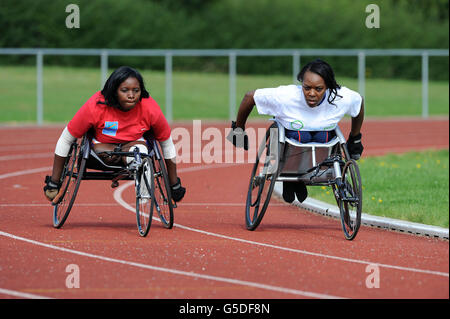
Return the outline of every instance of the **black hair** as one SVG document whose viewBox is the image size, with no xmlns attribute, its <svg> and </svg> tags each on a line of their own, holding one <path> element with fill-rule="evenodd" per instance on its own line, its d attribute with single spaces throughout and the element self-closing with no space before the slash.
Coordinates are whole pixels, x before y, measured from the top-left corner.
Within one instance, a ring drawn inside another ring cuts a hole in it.
<svg viewBox="0 0 450 319">
<path fill-rule="evenodd" d="M 334 72 L 330 65 L 326 62 L 320 59 L 315 59 L 304 66 L 297 76 L 297 81 L 303 82 L 304 74 L 309 71 L 317 74 L 323 78 L 326 85 L 329 90 L 330 88 L 330 94 L 327 99 L 329 103 L 334 105 L 333 102 L 337 96 L 343 97 L 337 94 L 337 90 L 342 87 L 336 82 Z"/>
<path fill-rule="evenodd" d="M 121 66 L 114 71 L 109 77 L 105 83 L 103 89 L 100 91 L 105 98 L 105 102 L 99 102 L 99 103 L 114 107 L 119 109 L 120 105 L 118 99 L 117 92 L 118 88 L 122 82 L 129 78 L 136 78 L 140 85 L 141 93 L 139 101 L 143 98 L 148 98 L 149 94 L 145 87 L 144 83 L 143 78 L 140 73 L 136 70 L 128 66 Z"/>
</svg>

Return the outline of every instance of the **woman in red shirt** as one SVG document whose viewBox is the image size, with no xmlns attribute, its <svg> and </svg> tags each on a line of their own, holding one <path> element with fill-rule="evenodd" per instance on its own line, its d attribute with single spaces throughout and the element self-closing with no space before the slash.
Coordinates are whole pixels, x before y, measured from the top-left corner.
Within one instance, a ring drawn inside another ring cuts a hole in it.
<svg viewBox="0 0 450 319">
<path fill-rule="evenodd" d="M 137 70 L 127 66 L 122 66 L 114 71 L 107 80 L 102 90 L 94 94 L 78 111 L 63 131 L 56 145 L 52 175 L 46 177 L 44 191 L 45 195 L 49 200 L 53 200 L 59 191 L 60 186 L 59 182 L 62 171 L 71 143 L 92 129 L 94 133 L 93 140 L 93 149 L 108 165 L 133 165 L 133 157 L 109 157 L 100 152 L 112 151 L 119 146 L 122 151 L 131 151 L 137 146 L 143 154 L 148 152 L 143 134 L 152 128 L 154 136 L 160 143 L 167 168 L 172 191 L 172 198 L 176 201 L 180 201 L 184 196 L 186 190 L 181 185 L 180 179 L 177 175 L 175 158 L 176 152 L 171 136 L 171 129 L 159 106 L 150 96 L 145 88 L 143 78 Z"/>
</svg>

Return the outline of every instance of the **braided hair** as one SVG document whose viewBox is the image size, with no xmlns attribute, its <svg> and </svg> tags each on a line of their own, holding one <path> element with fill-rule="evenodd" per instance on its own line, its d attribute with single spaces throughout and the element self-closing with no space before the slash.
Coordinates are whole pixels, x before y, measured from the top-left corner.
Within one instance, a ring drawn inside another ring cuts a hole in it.
<svg viewBox="0 0 450 319">
<path fill-rule="evenodd" d="M 337 96 L 343 97 L 337 94 L 337 90 L 342 87 L 336 82 L 334 72 L 330 65 L 326 62 L 320 59 L 315 59 L 304 66 L 297 76 L 297 81 L 303 82 L 304 74 L 309 71 L 317 74 L 322 77 L 327 87 L 330 91 L 330 94 L 327 99 L 330 104 L 335 105 L 333 102 Z"/>
</svg>

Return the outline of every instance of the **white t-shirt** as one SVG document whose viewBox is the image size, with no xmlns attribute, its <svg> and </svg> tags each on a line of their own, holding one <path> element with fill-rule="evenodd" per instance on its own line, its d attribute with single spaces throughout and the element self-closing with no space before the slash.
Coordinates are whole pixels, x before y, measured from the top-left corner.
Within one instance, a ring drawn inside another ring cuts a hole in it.
<svg viewBox="0 0 450 319">
<path fill-rule="evenodd" d="M 254 94 L 254 100 L 259 114 L 272 115 L 287 129 L 293 130 L 310 131 L 326 131 L 333 130 L 346 113 L 354 118 L 359 114 L 361 107 L 362 97 L 356 92 L 345 87 L 337 88 L 337 94 L 343 97 L 337 96 L 331 105 L 327 100 L 330 93 L 328 88 L 323 99 L 318 106 L 311 108 L 307 103 L 304 96 L 301 85 L 286 85 L 272 88 L 257 89 Z"/>
</svg>

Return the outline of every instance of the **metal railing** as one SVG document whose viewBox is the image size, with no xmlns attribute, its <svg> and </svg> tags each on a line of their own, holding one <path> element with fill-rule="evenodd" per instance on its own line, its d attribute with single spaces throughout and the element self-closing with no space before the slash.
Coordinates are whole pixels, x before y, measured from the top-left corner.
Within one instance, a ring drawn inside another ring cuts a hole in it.
<svg viewBox="0 0 450 319">
<path fill-rule="evenodd" d="M 429 60 L 429 56 L 449 56 L 449 50 L 443 49 L 188 49 L 171 50 L 159 49 L 69 49 L 35 48 L 0 48 L 0 55 L 36 55 L 37 79 L 37 123 L 42 126 L 43 120 L 43 59 L 45 55 L 73 55 L 100 56 L 101 84 L 106 81 L 108 70 L 108 57 L 115 56 L 165 57 L 165 93 L 166 97 L 165 116 L 170 123 L 173 119 L 172 90 L 172 78 L 173 56 L 193 57 L 204 57 L 208 56 L 219 57 L 228 57 L 229 63 L 229 119 L 235 119 L 236 101 L 236 61 L 239 56 L 292 56 L 292 69 L 293 83 L 297 82 L 296 77 L 300 69 L 300 62 L 301 56 L 353 56 L 358 58 L 358 90 L 361 95 L 365 96 L 365 75 L 366 69 L 365 62 L 367 56 L 413 56 L 422 57 L 422 117 L 426 119 L 429 115 L 428 102 Z"/>
</svg>

